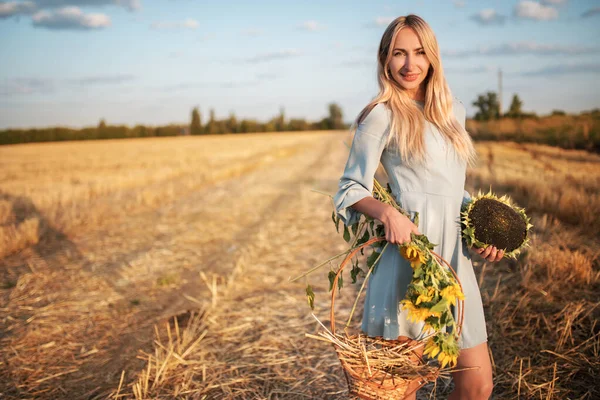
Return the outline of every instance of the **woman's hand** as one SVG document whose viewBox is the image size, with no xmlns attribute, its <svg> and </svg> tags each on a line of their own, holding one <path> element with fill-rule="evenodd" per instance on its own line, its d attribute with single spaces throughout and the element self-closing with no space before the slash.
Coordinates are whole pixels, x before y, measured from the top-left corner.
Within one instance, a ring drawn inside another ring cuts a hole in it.
<svg viewBox="0 0 600 400">
<path fill-rule="evenodd" d="M 503 258 L 504 254 L 504 250 L 500 250 L 498 251 L 496 247 L 492 246 L 488 246 L 485 248 L 477 248 L 475 247 L 472 249 L 487 261 L 490 262 L 495 262 L 499 261 Z"/>
<path fill-rule="evenodd" d="M 407 217 L 402 214 L 392 206 L 389 206 L 382 215 L 381 221 L 384 225 L 385 231 L 385 237 L 388 242 L 394 244 L 402 244 L 411 241 L 411 233 L 420 234 L 416 225 Z"/>
</svg>

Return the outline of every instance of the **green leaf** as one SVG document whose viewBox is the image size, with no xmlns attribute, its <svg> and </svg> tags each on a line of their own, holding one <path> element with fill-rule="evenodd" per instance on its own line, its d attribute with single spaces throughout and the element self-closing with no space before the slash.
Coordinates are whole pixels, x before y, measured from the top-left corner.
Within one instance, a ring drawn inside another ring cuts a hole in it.
<svg viewBox="0 0 600 400">
<path fill-rule="evenodd" d="M 368 229 L 365 229 L 363 236 L 357 241 L 357 245 L 363 244 L 364 243 L 368 241 L 370 237 L 370 235 L 368 231 Z"/>
<path fill-rule="evenodd" d="M 339 233 L 339 223 L 340 219 L 341 218 L 337 217 L 335 210 L 333 211 L 332 212 L 332 219 L 335 225 L 337 233 Z"/>
<path fill-rule="evenodd" d="M 346 242 L 349 242 L 350 240 L 350 233 L 347 226 L 344 223 L 344 230 L 343 237 Z"/>
<path fill-rule="evenodd" d="M 415 215 L 413 219 L 413 223 L 418 226 L 419 224 L 419 213 L 417 212 L 415 212 Z"/>
<path fill-rule="evenodd" d="M 370 269 L 374 264 L 377 259 L 381 253 L 376 252 L 378 251 L 373 251 L 369 257 L 367 259 L 367 267 Z"/>
<path fill-rule="evenodd" d="M 306 292 L 307 298 L 308 303 L 312 310 L 314 310 L 314 298 L 315 296 L 312 288 L 310 284 L 308 284 L 306 288 Z"/>
<path fill-rule="evenodd" d="M 356 263 L 353 267 L 351 271 L 352 284 L 353 283 L 354 285 L 357 281 L 357 278 L 361 273 L 364 274 L 364 272 L 359 266 L 358 260 L 356 260 Z"/>
<path fill-rule="evenodd" d="M 341 273 L 338 279 L 338 289 L 341 290 L 343 286 L 343 277 Z"/>
<path fill-rule="evenodd" d="M 329 291 L 331 291 L 333 287 L 334 282 L 336 274 L 335 272 L 331 270 L 328 275 L 330 285 L 329 287 Z"/>
<path fill-rule="evenodd" d="M 414 271 L 413 274 L 413 278 L 421 278 L 424 272 L 422 266 L 423 265 L 419 265 Z"/>
<path fill-rule="evenodd" d="M 356 236 L 358 228 L 359 222 L 357 222 L 351 226 L 352 232 L 354 236 Z"/>
<path fill-rule="evenodd" d="M 449 304 L 447 300 L 446 299 L 442 299 L 434 306 L 429 310 L 432 312 L 438 312 L 440 313 L 447 309 L 447 308 Z"/>
</svg>

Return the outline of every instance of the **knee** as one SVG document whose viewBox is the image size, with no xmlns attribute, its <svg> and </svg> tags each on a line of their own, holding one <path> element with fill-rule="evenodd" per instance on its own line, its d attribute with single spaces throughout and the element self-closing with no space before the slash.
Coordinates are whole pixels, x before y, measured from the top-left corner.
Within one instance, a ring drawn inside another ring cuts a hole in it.
<svg viewBox="0 0 600 400">
<path fill-rule="evenodd" d="M 493 389 L 493 384 L 492 380 L 480 380 L 476 381 L 472 381 L 467 385 L 459 389 L 461 394 L 460 399 L 469 400 L 487 400 L 491 397 Z"/>
</svg>

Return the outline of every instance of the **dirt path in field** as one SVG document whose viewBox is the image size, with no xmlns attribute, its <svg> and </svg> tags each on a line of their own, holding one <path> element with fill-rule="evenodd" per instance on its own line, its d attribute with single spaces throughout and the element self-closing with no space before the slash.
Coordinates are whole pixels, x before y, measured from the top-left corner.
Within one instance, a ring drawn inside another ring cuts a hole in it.
<svg viewBox="0 0 600 400">
<path fill-rule="evenodd" d="M 266 398 L 334 398 L 345 393 L 345 382 L 330 347 L 304 338 L 304 332 L 315 332 L 315 322 L 310 315 L 304 293 L 305 282 L 289 283 L 288 278 L 345 249 L 345 243 L 336 233 L 330 218 L 331 204 L 329 197 L 310 191 L 315 189 L 334 194 L 347 153 L 343 135 L 321 135 L 316 137 L 314 147 L 275 160 L 235 178 L 221 181 L 151 212 L 124 219 L 119 224 L 72 239 L 62 238 L 56 244 L 61 250 L 44 257 L 29 250 L 3 261 L 0 267 L 29 269 L 2 304 L 2 363 L 0 367 L 0 393 L 8 398 L 105 398 L 118 384 L 122 371 L 126 371 L 125 382 L 130 384 L 146 362 L 136 357 L 140 350 L 151 352 L 155 326 L 184 311 L 212 305 L 210 332 L 233 328 L 238 330 L 241 344 L 255 343 L 250 347 L 240 346 L 240 354 L 212 352 L 214 363 L 225 362 L 233 368 L 263 363 L 270 356 L 280 360 L 245 384 L 239 384 L 238 374 L 221 376 L 222 387 L 206 388 L 209 398 L 248 398 L 244 393 Z M 309 279 L 316 292 L 317 311 L 324 317 L 327 307 L 326 267 Z"/>
</svg>

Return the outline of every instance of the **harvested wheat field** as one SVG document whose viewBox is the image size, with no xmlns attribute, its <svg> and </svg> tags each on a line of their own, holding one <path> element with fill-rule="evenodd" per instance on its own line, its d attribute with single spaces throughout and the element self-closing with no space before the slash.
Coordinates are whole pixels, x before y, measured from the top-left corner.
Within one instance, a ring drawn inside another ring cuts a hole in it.
<svg viewBox="0 0 600 400">
<path fill-rule="evenodd" d="M 348 135 L 344 131 L 163 138 L 8 146 L 0 147 L 0 397 L 8 399 L 172 399 L 347 399 L 346 380 L 330 345 L 304 336 L 320 330 L 305 299 L 306 282 L 315 288 L 315 314 L 326 324 L 329 306 L 327 266 L 294 283 L 289 280 L 348 247 L 331 220 L 332 202 L 324 193 L 334 194 L 346 159 Z M 495 375 L 494 399 L 600 399 L 600 323 L 600 155 L 534 145 L 488 142 L 478 144 L 479 166 L 469 171 L 467 190 L 492 189 L 511 195 L 518 205 L 526 207 L 534 225 L 533 247 L 516 261 L 487 264 L 473 256 L 485 307 Z M 452 388 L 448 380 L 441 379 L 420 391 L 419 398 L 445 398 Z M 337 304 L 340 317 L 350 310 L 357 288 L 347 283 Z"/>
</svg>

